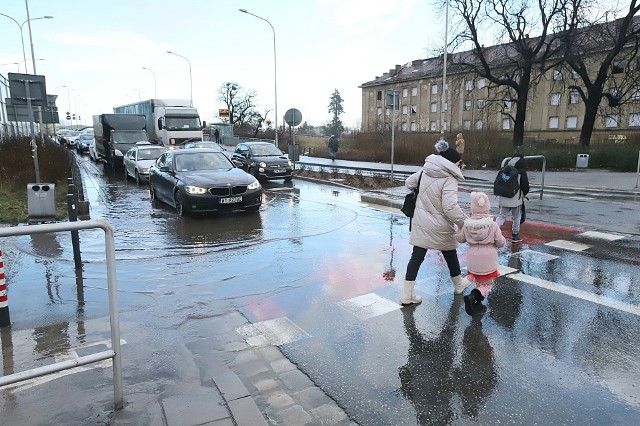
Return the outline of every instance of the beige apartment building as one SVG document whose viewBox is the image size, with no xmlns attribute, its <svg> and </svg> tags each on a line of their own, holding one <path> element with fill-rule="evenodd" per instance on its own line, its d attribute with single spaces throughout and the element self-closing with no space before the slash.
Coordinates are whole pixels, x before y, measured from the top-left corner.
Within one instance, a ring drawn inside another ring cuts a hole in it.
<svg viewBox="0 0 640 426">
<path fill-rule="evenodd" d="M 362 90 L 362 132 L 375 132 L 390 128 L 392 121 L 392 109 L 386 107 L 386 91 L 398 91 L 399 103 L 395 119 L 397 129 L 407 132 L 424 132 L 441 133 L 441 113 L 444 108 L 444 130 L 454 132 L 476 130 L 492 130 L 504 133 L 508 139 L 513 131 L 513 119 L 516 105 L 503 88 L 492 86 L 488 80 L 455 65 L 458 55 L 468 55 L 469 51 L 449 55 L 446 80 L 447 84 L 445 103 L 442 99 L 443 56 L 412 61 L 402 66 L 398 65 L 378 77 L 359 86 Z M 525 140 L 539 140 L 578 143 L 584 112 L 584 103 L 577 92 L 567 88 L 571 84 L 580 84 L 579 77 L 565 69 L 550 69 L 530 90 L 525 122 Z M 596 121 L 592 138 L 592 142 L 626 138 L 640 129 L 640 86 L 633 94 L 633 99 L 639 100 L 616 110 L 605 111 Z M 639 69 L 637 62 L 630 64 L 622 60 L 614 65 L 613 75 L 619 75 Z M 592 63 L 598 63 L 595 57 Z"/>
</svg>

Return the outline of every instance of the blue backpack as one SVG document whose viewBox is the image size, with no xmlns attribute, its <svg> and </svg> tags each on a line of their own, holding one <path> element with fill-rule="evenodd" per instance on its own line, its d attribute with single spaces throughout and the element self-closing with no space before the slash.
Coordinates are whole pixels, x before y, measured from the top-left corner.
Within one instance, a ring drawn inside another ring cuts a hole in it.
<svg viewBox="0 0 640 426">
<path fill-rule="evenodd" d="M 493 191 L 494 195 L 511 198 L 517 194 L 520 189 L 519 181 L 518 177 L 519 173 L 514 164 L 520 159 L 512 157 L 499 171 L 494 181 L 494 186 Z"/>
</svg>

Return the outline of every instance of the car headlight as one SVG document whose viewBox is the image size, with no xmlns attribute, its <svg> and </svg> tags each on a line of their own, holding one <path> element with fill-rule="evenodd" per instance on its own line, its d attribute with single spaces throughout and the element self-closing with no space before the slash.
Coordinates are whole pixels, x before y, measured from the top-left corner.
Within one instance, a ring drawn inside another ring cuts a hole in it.
<svg viewBox="0 0 640 426">
<path fill-rule="evenodd" d="M 251 184 L 248 185 L 247 189 L 252 190 L 259 189 L 261 186 L 258 180 L 254 180 Z"/>
<path fill-rule="evenodd" d="M 260 167 L 265 168 L 267 167 L 266 163 L 264 162 L 260 162 L 259 165 Z"/>
<path fill-rule="evenodd" d="M 208 191 L 204 188 L 193 186 L 185 186 L 185 189 L 187 193 L 195 195 L 201 195 L 206 193 Z"/>
<path fill-rule="evenodd" d="M 148 168 L 141 168 L 140 171 L 140 173 L 144 174 L 148 174 L 150 169 Z"/>
<path fill-rule="evenodd" d="M 122 157 L 123 155 L 123 154 L 120 150 L 116 149 L 113 151 L 115 151 L 115 155 L 118 156 Z"/>
<path fill-rule="evenodd" d="M 290 161 L 288 161 L 288 166 L 291 167 L 292 167 L 292 162 Z"/>
</svg>

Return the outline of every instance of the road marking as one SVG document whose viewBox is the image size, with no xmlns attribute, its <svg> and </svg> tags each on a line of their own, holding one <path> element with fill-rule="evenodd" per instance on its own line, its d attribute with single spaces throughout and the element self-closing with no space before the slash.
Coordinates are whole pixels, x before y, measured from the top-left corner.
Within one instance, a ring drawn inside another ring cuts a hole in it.
<svg viewBox="0 0 640 426">
<path fill-rule="evenodd" d="M 609 241 L 614 241 L 619 240 L 624 238 L 624 236 L 614 234 L 606 233 L 595 231 L 588 231 L 577 235 L 580 236 L 598 239 L 603 239 Z"/>
<path fill-rule="evenodd" d="M 257 347 L 270 346 L 268 345 L 278 346 L 311 337 L 308 333 L 300 328 L 287 317 L 280 317 L 275 319 L 258 322 L 241 327 L 235 330 L 240 334 L 244 336 L 245 340 L 250 346 Z"/>
<path fill-rule="evenodd" d="M 498 268 L 498 272 L 499 272 L 501 276 L 512 274 L 519 271 L 518 269 L 514 268 L 504 265 L 499 265 Z"/>
<path fill-rule="evenodd" d="M 640 316 L 640 307 L 622 302 L 616 300 L 591 293 L 590 292 L 563 285 L 553 282 L 520 273 L 511 274 L 507 277 L 509 278 L 520 281 L 553 291 L 577 298 L 588 301 L 625 312 L 638 316 Z"/>
<path fill-rule="evenodd" d="M 559 258 L 559 256 L 554 255 L 546 253 L 539 252 L 532 250 L 524 250 L 517 253 L 513 253 L 511 257 L 517 257 L 526 262 L 535 263 L 542 263 L 550 261 Z"/>
<path fill-rule="evenodd" d="M 363 321 L 365 320 L 400 309 L 399 303 L 393 302 L 374 293 L 369 293 L 359 296 L 339 302 L 337 304 Z"/>
<path fill-rule="evenodd" d="M 592 246 L 579 243 L 571 241 L 563 240 L 557 240 L 546 243 L 545 244 L 549 246 L 567 250 L 575 251 L 580 252 L 588 249 L 592 247 Z"/>
</svg>

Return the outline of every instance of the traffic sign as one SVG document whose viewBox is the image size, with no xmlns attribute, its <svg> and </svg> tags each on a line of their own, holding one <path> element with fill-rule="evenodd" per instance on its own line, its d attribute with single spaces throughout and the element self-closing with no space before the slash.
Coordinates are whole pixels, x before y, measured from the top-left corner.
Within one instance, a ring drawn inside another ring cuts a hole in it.
<svg viewBox="0 0 640 426">
<path fill-rule="evenodd" d="M 286 111 L 284 118 L 286 123 L 291 126 L 295 126 L 299 125 L 302 121 L 302 116 L 301 112 L 297 109 L 296 108 L 292 108 Z"/>
<path fill-rule="evenodd" d="M 71 115 L 67 114 L 66 117 L 67 120 L 71 120 Z"/>
<path fill-rule="evenodd" d="M 222 117 L 229 117 L 229 109 L 219 109 L 219 116 Z"/>
</svg>

